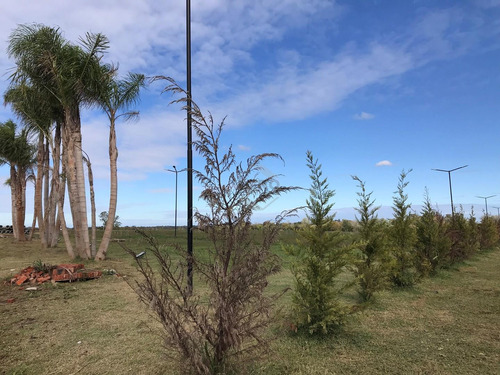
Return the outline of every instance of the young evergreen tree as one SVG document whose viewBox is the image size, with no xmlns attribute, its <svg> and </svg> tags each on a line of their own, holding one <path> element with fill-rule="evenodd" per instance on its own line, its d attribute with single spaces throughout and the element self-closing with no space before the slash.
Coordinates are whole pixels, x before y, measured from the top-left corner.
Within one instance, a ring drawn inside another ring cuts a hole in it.
<svg viewBox="0 0 500 375">
<path fill-rule="evenodd" d="M 359 286 L 358 293 L 363 302 L 367 302 L 373 299 L 375 293 L 385 287 L 388 272 L 386 252 L 386 241 L 382 223 L 378 218 L 377 212 L 380 207 L 374 207 L 375 200 L 371 198 L 372 192 L 367 193 L 365 183 L 355 175 L 351 177 L 358 182 L 358 186 L 360 190 L 357 194 L 359 208 L 355 208 L 359 215 L 356 218 L 358 224 L 360 239 L 356 249 L 358 249 L 357 258 L 354 263 L 355 271 L 355 275 Z"/>
<path fill-rule="evenodd" d="M 346 267 L 351 249 L 347 244 L 347 239 L 341 231 L 332 231 L 331 226 L 334 216 L 331 211 L 333 205 L 330 201 L 334 195 L 334 191 L 329 189 L 327 179 L 322 177 L 321 165 L 314 158 L 312 153 L 307 151 L 307 165 L 310 171 L 311 186 L 310 195 L 306 202 L 307 208 L 307 217 L 310 223 L 299 230 L 298 246 L 288 247 L 288 252 L 296 256 L 297 261 L 293 264 L 292 269 L 295 280 L 295 288 L 293 296 L 293 318 L 298 329 L 305 329 L 311 334 L 327 334 L 331 329 L 344 323 L 351 309 L 339 300 L 346 285 L 342 285 L 338 277 Z"/>
<path fill-rule="evenodd" d="M 394 264 L 391 276 L 391 279 L 394 285 L 402 287 L 408 287 L 414 285 L 417 281 L 417 274 L 415 265 L 416 261 L 415 242 L 416 244 L 416 232 L 410 212 L 411 205 L 408 201 L 408 196 L 404 191 L 409 183 L 406 179 L 408 175 L 412 170 L 402 170 L 399 179 L 396 192 L 394 192 L 393 201 L 393 213 L 394 215 L 390 232 L 391 236 L 394 260 Z"/>
<path fill-rule="evenodd" d="M 449 263 L 453 263 L 463 261 L 468 257 L 470 253 L 467 235 L 468 235 L 468 221 L 464 214 L 462 206 L 460 210 L 451 217 L 449 218 L 448 233 L 447 231 L 448 236 L 451 241 L 451 245 L 450 250 L 448 255 L 448 259 Z"/>
<path fill-rule="evenodd" d="M 481 220 L 479 225 L 480 233 L 480 239 L 481 249 L 489 249 L 498 243 L 499 239 L 499 235 L 497 229 L 496 221 L 491 217 L 487 215 L 484 215 Z"/>
<path fill-rule="evenodd" d="M 418 219 L 416 232 L 417 236 L 416 250 L 418 259 L 416 265 L 420 276 L 424 277 L 434 273 L 445 263 L 452 244 L 446 234 L 446 225 L 443 216 L 433 209 L 427 188 L 426 187 L 424 206 L 422 210 L 421 215 Z"/>
<path fill-rule="evenodd" d="M 471 255 L 478 252 L 480 249 L 480 243 L 481 237 L 480 228 L 475 216 L 474 207 L 471 208 L 471 213 L 467 222 L 467 244 L 468 254 Z"/>
</svg>

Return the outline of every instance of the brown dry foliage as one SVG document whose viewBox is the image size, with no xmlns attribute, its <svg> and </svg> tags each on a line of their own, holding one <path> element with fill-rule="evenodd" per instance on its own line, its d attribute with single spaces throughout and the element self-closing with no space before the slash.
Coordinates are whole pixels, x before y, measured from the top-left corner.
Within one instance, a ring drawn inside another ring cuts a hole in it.
<svg viewBox="0 0 500 375">
<path fill-rule="evenodd" d="M 266 347 L 266 340 L 262 335 L 263 328 L 268 326 L 275 301 L 282 293 L 269 296 L 264 294 L 269 277 L 280 270 L 279 259 L 269 251 L 272 244 L 276 241 L 281 222 L 290 212 L 280 215 L 272 222 L 267 222 L 258 238 L 251 228 L 251 214 L 261 205 L 294 188 L 279 186 L 275 176 L 259 178 L 262 161 L 268 158 L 281 158 L 276 154 L 267 153 L 250 157 L 245 163 L 237 163 L 231 147 L 223 154 L 219 145 L 224 121 L 215 126 L 212 116 L 204 117 L 197 105 L 192 103 L 192 118 L 197 140 L 193 144 L 197 152 L 204 158 L 206 163 L 203 171 L 193 171 L 202 186 L 201 198 L 205 200 L 209 208 L 207 213 L 195 213 L 197 229 L 206 233 L 211 245 L 204 257 L 195 256 L 191 259 L 195 273 L 208 287 L 208 293 L 190 292 L 185 283 L 188 261 L 183 254 L 177 263 L 162 248 L 153 237 L 143 234 L 149 245 L 149 251 L 158 262 L 161 269 L 155 271 L 145 258 L 136 258 L 143 280 L 137 283 L 137 292 L 141 300 L 150 306 L 163 327 L 163 335 L 166 346 L 175 349 L 184 363 L 190 363 L 190 369 L 198 374 L 225 373 L 235 357 L 239 360 L 251 358 Z M 170 84 L 165 90 L 177 93 L 185 93 L 173 80 L 169 79 Z M 135 251 L 127 250 L 135 257 Z M 186 102 L 185 98 L 175 102 Z"/>
</svg>

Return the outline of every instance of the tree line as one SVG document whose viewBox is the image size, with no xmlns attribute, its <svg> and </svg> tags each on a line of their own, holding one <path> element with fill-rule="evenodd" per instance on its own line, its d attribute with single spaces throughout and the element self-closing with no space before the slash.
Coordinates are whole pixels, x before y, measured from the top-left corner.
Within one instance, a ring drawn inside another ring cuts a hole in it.
<svg viewBox="0 0 500 375">
<path fill-rule="evenodd" d="M 106 114 L 109 122 L 109 150 L 110 190 L 108 214 L 114 218 L 116 214 L 117 198 L 117 163 L 118 153 L 116 135 L 116 123 L 121 118 L 126 120 L 138 116 L 138 112 L 130 108 L 138 102 L 140 90 L 145 86 L 145 78 L 143 74 L 129 73 L 123 79 L 118 76 L 118 65 L 103 62 L 103 58 L 109 46 L 109 40 L 102 34 L 86 33 L 76 44 L 65 39 L 60 29 L 37 24 L 19 25 L 9 36 L 8 55 L 15 63 L 8 88 L 4 94 L 4 102 L 10 105 L 22 125 L 20 132 L 16 123 L 10 120 L 0 124 L 0 163 L 10 165 L 10 184 L 12 196 L 12 222 L 16 240 L 25 241 L 24 226 L 26 194 L 26 180 L 32 179 L 35 185 L 33 229 L 38 221 L 42 247 L 55 247 L 62 231 L 69 257 L 105 259 L 113 227 L 113 220 L 107 221 L 101 241 L 97 249 L 95 206 L 91 160 L 84 150 L 81 129 L 81 111 L 85 108 L 98 108 Z M 64 205 L 66 193 L 68 197 L 74 232 L 74 246 L 69 236 L 64 215 Z M 92 230 L 89 235 L 85 166 L 90 190 Z M 33 137 L 37 138 L 35 147 L 29 142 Z"/>
<path fill-rule="evenodd" d="M 355 225 L 351 227 L 333 222 L 334 216 L 331 212 L 332 204 L 330 200 L 334 195 L 334 191 L 328 189 L 327 179 L 322 177 L 321 165 L 308 151 L 307 162 L 311 172 L 310 197 L 307 201 L 307 224 L 298 227 L 299 239 L 297 245 L 288 247 L 290 254 L 296 256 L 292 268 L 295 281 L 293 308 L 290 318 L 297 330 L 301 329 L 312 334 L 328 334 L 344 323 L 350 315 L 369 305 L 380 291 L 391 287 L 400 288 L 411 288 L 426 277 L 434 275 L 441 269 L 463 261 L 482 250 L 490 249 L 498 244 L 500 232 L 500 218 L 484 215 L 478 222 L 473 211 L 467 218 L 461 210 L 453 215 L 444 216 L 432 207 L 429 191 L 425 190 L 423 207 L 419 215 L 411 213 L 411 204 L 405 190 L 409 183 L 408 176 L 411 170 L 401 172 L 393 198 L 393 218 L 388 220 L 378 218 L 375 200 L 367 189 L 366 182 L 356 176 L 352 177 L 358 188 L 358 205 Z M 359 299 L 358 303 L 346 304 L 345 289 L 355 285 Z"/>
</svg>

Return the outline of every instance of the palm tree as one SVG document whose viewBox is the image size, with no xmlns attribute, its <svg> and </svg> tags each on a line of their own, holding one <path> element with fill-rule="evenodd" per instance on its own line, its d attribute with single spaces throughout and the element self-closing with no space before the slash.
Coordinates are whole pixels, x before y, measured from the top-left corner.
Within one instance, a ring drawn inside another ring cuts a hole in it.
<svg viewBox="0 0 500 375">
<path fill-rule="evenodd" d="M 103 82 L 107 80 L 102 74 L 109 74 L 109 69 L 103 69 L 100 62 L 103 52 L 108 48 L 108 41 L 104 35 L 87 33 L 80 41 L 82 46 L 72 45 L 64 39 L 59 29 L 35 24 L 33 25 L 21 25 L 10 35 L 8 50 L 9 56 L 14 58 L 17 66 L 15 71 L 11 76 L 11 83 L 16 84 L 27 83 L 35 87 L 58 102 L 62 111 L 61 132 L 63 147 L 63 163 L 66 173 L 69 197 L 75 232 L 75 238 L 77 253 L 83 258 L 91 257 L 88 227 L 82 148 L 82 142 L 80 112 L 82 106 L 95 104 L 95 96 Z"/>
<path fill-rule="evenodd" d="M 139 116 L 137 111 L 129 111 L 129 108 L 139 100 L 140 89 L 145 86 L 145 79 L 144 75 L 140 74 L 129 73 L 126 79 L 121 80 L 117 80 L 110 75 L 106 85 L 103 85 L 104 90 L 100 92 L 99 104 L 107 115 L 110 123 L 109 142 L 110 174 L 110 199 L 109 203 L 108 216 L 112 220 L 107 220 L 100 246 L 95 258 L 102 261 L 106 255 L 112 233 L 117 204 L 117 166 L 118 152 L 116 138 L 116 121 L 121 117 L 125 117 L 126 120 Z M 126 111 L 119 114 L 120 109 Z"/>
<path fill-rule="evenodd" d="M 61 112 L 57 103 L 51 103 L 49 97 L 35 87 L 22 82 L 22 84 L 12 85 L 8 88 L 4 95 L 4 100 L 6 104 L 10 104 L 13 110 L 29 133 L 35 133 L 38 137 L 37 160 L 37 173 L 35 181 L 35 191 L 33 227 L 35 227 L 36 220 L 38 220 L 42 247 L 46 247 L 51 245 L 50 238 L 54 225 L 49 225 L 53 220 L 50 218 L 55 218 L 56 202 L 48 199 L 49 191 L 49 145 L 53 151 L 54 148 L 51 135 L 52 131 L 52 123 L 56 121 Z M 52 178 L 59 178 L 59 157 L 56 159 L 52 150 L 53 161 L 53 168 Z M 42 200 L 45 203 L 45 210 L 48 214 L 44 217 Z M 54 187 L 55 183 L 53 181 L 51 194 L 54 194 Z M 45 197 L 42 199 L 42 190 L 44 186 Z"/>
<path fill-rule="evenodd" d="M 0 165 L 8 164 L 10 167 L 10 181 L 12 204 L 12 223 L 15 239 L 19 241 L 26 241 L 24 230 L 26 193 L 26 183 L 27 175 L 34 162 L 35 147 L 29 143 L 27 131 L 24 129 L 17 135 L 17 126 L 13 121 L 9 120 L 4 123 L 0 123 Z"/>
</svg>

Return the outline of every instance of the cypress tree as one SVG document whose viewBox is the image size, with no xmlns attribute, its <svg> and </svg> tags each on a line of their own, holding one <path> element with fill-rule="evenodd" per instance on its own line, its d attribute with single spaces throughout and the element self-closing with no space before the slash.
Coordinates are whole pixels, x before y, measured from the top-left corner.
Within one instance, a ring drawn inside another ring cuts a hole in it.
<svg viewBox="0 0 500 375">
<path fill-rule="evenodd" d="M 330 202 L 336 192 L 330 190 L 326 178 L 322 177 L 321 165 L 313 157 L 312 153 L 307 151 L 307 165 L 310 171 L 311 184 L 309 197 L 306 202 L 308 224 L 299 230 L 298 246 L 287 247 L 288 252 L 295 256 L 296 260 L 292 267 L 292 271 L 295 279 L 295 288 L 293 296 L 293 315 L 298 328 L 306 329 L 310 334 L 326 334 L 333 328 L 343 323 L 350 312 L 350 308 L 339 300 L 347 284 L 342 285 L 339 280 L 339 276 L 347 265 L 350 248 L 347 244 L 347 237 L 339 230 L 331 231 L 334 214 L 330 213 L 333 206 Z"/>
<path fill-rule="evenodd" d="M 360 240 L 357 245 L 356 259 L 354 262 L 355 274 L 358 284 L 358 294 L 363 302 L 367 302 L 373 299 L 375 293 L 384 288 L 387 276 L 386 242 L 382 222 L 378 219 L 377 212 L 380 207 L 374 207 L 375 200 L 371 198 L 372 192 L 367 193 L 365 183 L 355 175 L 351 177 L 358 182 L 358 186 L 360 190 L 357 194 L 359 207 L 355 208 L 359 215 L 356 218 L 359 229 Z"/>
</svg>

